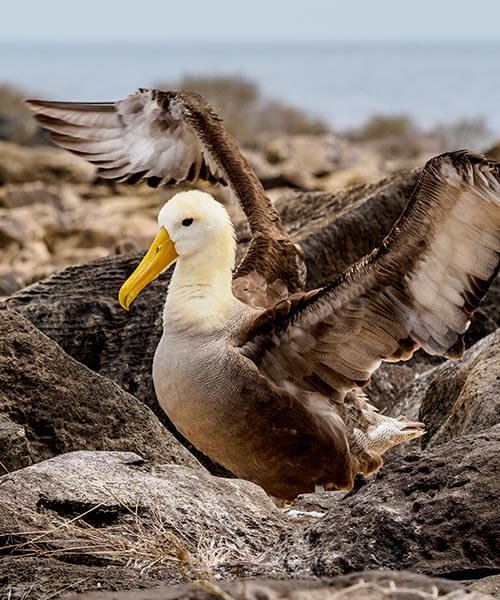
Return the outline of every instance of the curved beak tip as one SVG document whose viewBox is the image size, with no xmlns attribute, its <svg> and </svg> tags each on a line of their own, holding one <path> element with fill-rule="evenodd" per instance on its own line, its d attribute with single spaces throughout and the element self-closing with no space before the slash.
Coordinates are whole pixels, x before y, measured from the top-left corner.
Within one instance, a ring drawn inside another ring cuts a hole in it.
<svg viewBox="0 0 500 600">
<path fill-rule="evenodd" d="M 118 300 L 120 305 L 123 309 L 128 311 L 130 305 L 131 304 L 127 303 L 127 294 L 124 293 L 124 287 L 123 285 L 120 289 L 118 296 Z"/>
<path fill-rule="evenodd" d="M 131 306 L 134 301 L 137 294 L 135 294 L 129 289 L 124 289 L 125 287 L 124 285 L 120 290 L 118 298 L 120 306 L 125 310 L 129 311 Z"/>
</svg>

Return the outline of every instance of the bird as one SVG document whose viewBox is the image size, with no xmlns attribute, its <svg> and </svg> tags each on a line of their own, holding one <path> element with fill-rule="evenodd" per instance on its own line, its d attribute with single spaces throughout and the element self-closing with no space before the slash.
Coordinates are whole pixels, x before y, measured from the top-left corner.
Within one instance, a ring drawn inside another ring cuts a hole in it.
<svg viewBox="0 0 500 600">
<path fill-rule="evenodd" d="M 319 490 L 350 490 L 357 474 L 368 476 L 381 469 L 384 453 L 394 445 L 422 436 L 425 431 L 422 423 L 380 414 L 362 390 L 381 363 L 408 360 L 419 347 L 431 354 L 457 359 L 464 353 L 463 337 L 472 317 L 498 272 L 500 247 L 500 164 L 464 150 L 433 157 L 425 166 L 404 212 L 380 245 L 323 288 L 304 291 L 298 281 L 301 253 L 295 253 L 295 271 L 288 259 L 281 264 L 277 253 L 270 262 L 258 251 L 243 258 L 247 273 L 259 273 L 268 285 L 274 278 L 287 284 L 287 271 L 297 278 L 282 297 L 263 307 L 241 300 L 235 293 L 235 246 L 234 231 L 227 211 L 209 193 L 193 190 L 178 193 L 159 211 L 158 233 L 146 255 L 119 291 L 119 302 L 127 311 L 142 289 L 172 264 L 176 263 L 164 306 L 162 335 L 153 363 L 153 381 L 159 403 L 179 431 L 197 448 L 241 478 L 255 482 L 276 500 L 291 501 L 299 494 Z M 153 128 L 106 119 L 124 108 L 118 103 L 100 125 L 100 111 L 90 119 L 83 109 L 63 108 L 66 113 L 45 117 L 53 131 L 68 122 L 73 126 L 64 135 L 79 135 L 78 139 L 97 139 L 101 132 L 118 140 L 128 157 L 134 155 L 133 149 L 159 143 Z M 271 228 L 276 219 L 263 200 L 240 192 L 242 205 L 253 220 L 253 233 L 267 244 L 281 227 Z M 128 164 L 119 168 L 118 177 L 124 177 L 134 169 Z M 242 164 L 231 175 L 233 183 L 246 176 L 239 174 Z M 158 149 L 147 159 L 152 166 L 160 154 Z M 139 122 L 144 106 L 132 113 Z M 156 173 L 171 175 L 170 168 Z"/>
</svg>

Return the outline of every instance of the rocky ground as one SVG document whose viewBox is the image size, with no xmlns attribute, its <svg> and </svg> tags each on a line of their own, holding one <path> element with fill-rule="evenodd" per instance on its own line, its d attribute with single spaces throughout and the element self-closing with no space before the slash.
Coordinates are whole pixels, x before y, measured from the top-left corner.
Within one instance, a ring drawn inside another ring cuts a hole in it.
<svg viewBox="0 0 500 600">
<path fill-rule="evenodd" d="M 129 599 L 206 598 L 394 600 L 498 598 L 500 583 L 498 494 L 500 431 L 498 423 L 500 388 L 499 284 L 494 285 L 467 334 L 467 353 L 457 364 L 417 354 L 409 363 L 381 367 L 367 390 L 373 401 L 389 414 L 405 414 L 425 421 L 428 432 L 421 444 L 413 443 L 391 451 L 381 472 L 349 494 L 337 492 L 300 496 L 288 512 L 279 511 L 256 485 L 219 475 L 222 471 L 182 440 L 157 406 L 150 378 L 152 356 L 158 340 L 160 311 L 168 276 L 148 287 L 128 314 L 119 309 L 115 294 L 156 232 L 156 212 L 173 191 L 108 184 L 97 179 L 93 168 L 61 151 L 45 147 L 28 148 L 0 142 L 0 368 L 0 471 L 0 575 L 0 599 Z M 310 288 L 325 284 L 382 239 L 403 209 L 427 155 L 424 151 L 398 161 L 377 146 L 325 134 L 278 137 L 247 153 L 294 239 L 301 243 L 307 256 Z M 223 189 L 211 190 L 232 209 L 242 252 L 249 238 L 245 223 Z"/>
</svg>

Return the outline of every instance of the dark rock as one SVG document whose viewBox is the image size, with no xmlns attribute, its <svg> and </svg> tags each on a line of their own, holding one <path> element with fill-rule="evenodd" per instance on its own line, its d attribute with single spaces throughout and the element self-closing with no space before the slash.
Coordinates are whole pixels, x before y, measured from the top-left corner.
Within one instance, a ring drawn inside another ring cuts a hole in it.
<svg viewBox="0 0 500 600">
<path fill-rule="evenodd" d="M 336 494 L 332 499 L 332 507 L 324 517 L 306 529 L 302 543 L 297 547 L 289 546 L 290 569 L 318 576 L 331 576 L 346 572 L 378 568 L 413 569 L 420 572 L 460 579 L 465 579 L 494 574 L 500 557 L 497 541 L 498 531 L 497 484 L 500 471 L 500 425 L 487 431 L 462 437 L 432 449 L 409 454 L 385 466 L 374 479 L 370 480 L 354 494 L 347 493 L 340 502 Z"/>
<path fill-rule="evenodd" d="M 469 349 L 461 360 L 455 363 L 449 361 L 428 371 L 415 382 L 408 394 L 415 405 L 420 406 L 419 419 L 425 423 L 427 434 L 423 439 L 423 446 L 443 443 L 458 436 L 479 431 L 490 427 L 498 422 L 500 417 L 500 328 Z"/>
<path fill-rule="evenodd" d="M 22 282 L 18 274 L 14 272 L 8 272 L 0 276 L 0 297 L 4 296 L 8 296 L 13 294 L 18 291 L 23 287 Z"/>
<path fill-rule="evenodd" d="M 23 426 L 13 421 L 6 415 L 0 413 L 0 473 L 3 473 L 22 468 L 31 464 L 32 461 L 29 450 L 29 443 L 26 437 L 26 432 Z"/>
<path fill-rule="evenodd" d="M 500 329 L 467 348 L 462 360 L 456 361 L 447 360 L 432 368 L 432 360 L 426 360 L 424 356 L 418 355 L 410 361 L 397 364 L 383 364 L 375 373 L 366 389 L 371 401 L 388 414 L 394 416 L 403 414 L 414 420 L 421 420 L 425 423 L 428 434 L 422 439 L 423 445 L 441 443 L 459 435 L 470 433 L 490 427 L 498 422 L 500 395 L 499 365 L 500 359 Z M 400 448 L 403 453 L 406 446 Z"/>
<path fill-rule="evenodd" d="M 81 449 L 103 449 L 137 451 L 147 458 L 195 466 L 199 463 L 162 426 L 146 407 L 111 381 L 93 372 L 73 359 L 20 315 L 0 306 L 0 411 L 13 425 L 6 427 L 11 445 L 0 445 L 0 462 L 13 468 L 25 465 L 28 454 L 33 463 L 63 452 Z M 25 437 L 20 433 L 24 427 Z M 15 448 L 17 441 L 21 450 Z M 29 453 L 25 447 L 27 442 Z"/>
<path fill-rule="evenodd" d="M 384 179 L 374 184 L 359 185 L 333 194 L 328 192 L 288 192 L 277 201 L 276 205 L 291 237 L 301 244 L 305 253 L 308 272 L 308 288 L 314 288 L 328 284 L 348 267 L 379 245 L 405 207 L 416 184 L 420 171 L 416 170 Z"/>
<path fill-rule="evenodd" d="M 260 487 L 246 481 L 213 477 L 203 470 L 169 464 L 149 463 L 134 453 L 84 451 L 65 454 L 4 476 L 0 480 L 0 580 L 5 589 L 13 590 L 12 598 L 19 598 L 33 585 L 33 597 L 41 598 L 50 582 L 53 592 L 66 586 L 80 590 L 94 590 L 99 582 L 102 589 L 125 589 L 206 578 L 274 574 L 278 557 L 272 554 L 282 531 L 288 530 L 286 521 Z M 34 555 L 39 562 L 36 569 L 31 559 Z"/>
<path fill-rule="evenodd" d="M 467 593 L 466 589 L 458 583 L 408 572 L 378 571 L 366 571 L 328 579 L 307 579 L 285 580 L 257 579 L 219 583 L 215 590 L 201 584 L 188 586 L 184 585 L 131 592 L 116 592 L 83 594 L 75 596 L 75 600 L 217 600 L 224 598 L 236 600 L 371 600 L 418 600 L 446 598 L 451 593 L 454 600 L 487 600 L 492 597 L 487 595 L 475 596 Z"/>
<path fill-rule="evenodd" d="M 371 401 L 377 408 L 390 416 L 395 416 L 404 415 L 412 420 L 418 420 L 418 414 L 420 405 L 412 396 L 408 394 L 408 389 L 414 382 L 419 373 L 427 371 L 429 367 L 428 363 L 423 365 L 413 360 L 397 363 L 383 363 L 373 375 L 365 390 Z"/>
</svg>

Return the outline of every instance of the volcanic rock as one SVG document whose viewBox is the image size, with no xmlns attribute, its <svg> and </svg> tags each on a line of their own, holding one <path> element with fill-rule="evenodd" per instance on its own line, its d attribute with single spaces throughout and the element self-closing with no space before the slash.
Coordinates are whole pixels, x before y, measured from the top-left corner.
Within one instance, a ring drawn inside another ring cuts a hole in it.
<svg viewBox="0 0 500 600">
<path fill-rule="evenodd" d="M 82 594 L 75 596 L 76 600 L 220 600 L 223 592 L 233 600 L 390 600 L 418 600 L 446 598 L 451 594 L 454 600 L 487 600 L 493 597 L 486 594 L 471 594 L 459 583 L 407 572 L 383 571 L 366 571 L 327 579 L 298 579 L 288 580 L 254 579 L 219 583 L 215 589 L 202 585 L 185 585 L 130 592 L 115 592 Z"/>
<path fill-rule="evenodd" d="M 375 478 L 371 479 L 355 493 L 330 495 L 331 503 L 324 517 L 307 528 L 298 546 L 285 541 L 289 570 L 307 575 L 328 576 L 367 569 L 411 569 L 425 573 L 459 579 L 470 579 L 494 574 L 500 558 L 500 551 L 497 543 L 498 533 L 497 484 L 500 473 L 500 424 L 486 431 L 461 437 L 434 448 L 410 453 L 383 466 Z M 325 512 L 324 501 L 319 510 Z"/>
<path fill-rule="evenodd" d="M 0 306 L 0 440 L 0 462 L 6 470 L 19 468 L 64 452 L 82 449 L 98 449 L 138 451 L 146 458 L 192 466 L 199 465 L 193 456 L 165 430 L 146 406 L 124 391 L 113 382 L 97 374 L 68 356 L 59 346 L 36 329 L 31 323 L 15 312 Z"/>
<path fill-rule="evenodd" d="M 0 579 L 5 589 L 12 589 L 16 599 L 33 586 L 33 597 L 41 597 L 49 582 L 58 589 L 77 583 L 76 590 L 94 590 L 99 583 L 102 589 L 125 589 L 213 577 L 218 574 L 237 576 L 273 573 L 275 556 L 265 554 L 277 545 L 281 531 L 287 528 L 285 520 L 260 487 L 245 481 L 216 478 L 201 470 L 171 464 L 149 463 L 134 453 L 82 451 L 62 455 L 4 476 L 0 480 Z M 32 561 L 35 554 L 37 561 L 36 569 Z"/>
<path fill-rule="evenodd" d="M 415 382 L 411 395 L 414 405 L 420 406 L 419 419 L 425 423 L 427 434 L 423 439 L 424 446 L 444 443 L 458 436 L 488 428 L 500 421 L 500 328 L 497 331 L 483 339 L 467 351 L 462 359 L 455 363 L 449 361 L 428 371 Z"/>
</svg>

